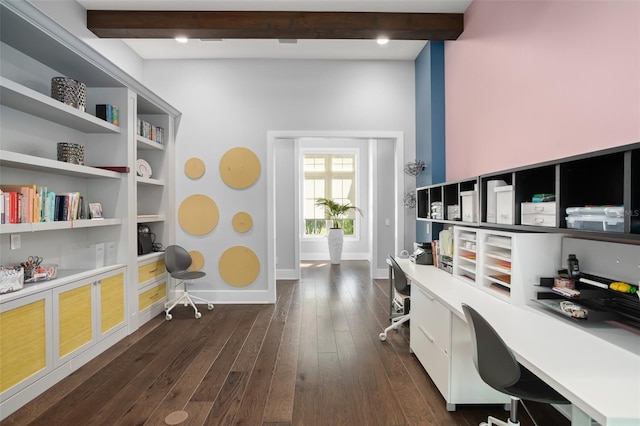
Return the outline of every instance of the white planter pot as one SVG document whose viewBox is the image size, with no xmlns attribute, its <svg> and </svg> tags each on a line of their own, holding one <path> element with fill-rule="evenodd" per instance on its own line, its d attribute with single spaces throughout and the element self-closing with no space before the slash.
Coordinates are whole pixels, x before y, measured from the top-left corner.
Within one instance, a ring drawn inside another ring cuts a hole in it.
<svg viewBox="0 0 640 426">
<path fill-rule="evenodd" d="M 328 230 L 328 244 L 330 256 L 331 264 L 340 264 L 343 245 L 343 238 L 344 234 L 342 229 L 332 228 Z"/>
</svg>

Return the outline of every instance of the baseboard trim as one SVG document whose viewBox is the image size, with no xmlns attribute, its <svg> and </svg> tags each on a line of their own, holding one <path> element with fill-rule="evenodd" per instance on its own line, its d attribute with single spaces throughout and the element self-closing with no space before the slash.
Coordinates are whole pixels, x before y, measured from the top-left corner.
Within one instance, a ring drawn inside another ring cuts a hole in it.
<svg viewBox="0 0 640 426">
<path fill-rule="evenodd" d="M 276 269 L 276 280 L 296 280 L 300 279 L 300 274 L 299 270 L 293 269 Z"/>
</svg>

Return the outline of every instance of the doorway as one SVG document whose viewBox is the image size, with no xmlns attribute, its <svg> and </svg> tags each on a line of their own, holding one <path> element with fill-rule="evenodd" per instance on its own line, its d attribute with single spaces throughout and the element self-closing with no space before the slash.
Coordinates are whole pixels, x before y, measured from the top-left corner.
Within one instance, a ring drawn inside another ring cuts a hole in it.
<svg viewBox="0 0 640 426">
<path fill-rule="evenodd" d="M 300 214 L 300 192 L 299 141 L 310 139 L 324 139 L 329 142 L 348 139 L 364 141 L 368 144 L 367 203 L 362 207 L 367 216 L 368 228 L 362 231 L 368 240 L 367 259 L 370 265 L 370 275 L 375 278 L 385 278 L 387 274 L 386 256 L 390 253 L 398 253 L 404 245 L 404 215 L 402 202 L 404 179 L 402 171 L 404 159 L 404 140 L 402 132 L 362 131 L 269 131 L 268 135 L 266 172 L 267 176 L 267 205 L 268 241 L 267 254 L 269 287 L 275 292 L 275 279 L 289 279 L 294 280 L 300 278 L 300 243 L 301 239 Z"/>
</svg>

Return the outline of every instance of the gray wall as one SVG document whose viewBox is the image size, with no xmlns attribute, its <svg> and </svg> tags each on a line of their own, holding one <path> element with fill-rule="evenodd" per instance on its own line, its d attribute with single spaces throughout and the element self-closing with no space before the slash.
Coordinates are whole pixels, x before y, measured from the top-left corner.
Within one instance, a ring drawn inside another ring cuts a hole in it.
<svg viewBox="0 0 640 426">
<path fill-rule="evenodd" d="M 403 131 L 405 161 L 412 161 L 415 155 L 414 65 L 411 61 L 218 60 L 159 60 L 145 62 L 144 80 L 147 85 L 183 113 L 176 144 L 177 206 L 188 194 L 205 193 L 215 200 L 220 210 L 220 222 L 217 228 L 207 236 L 195 238 L 185 233 L 178 227 L 176 234 L 177 243 L 199 250 L 205 255 L 207 276 L 199 288 L 216 294 L 207 296 L 223 302 L 263 301 L 261 292 L 267 289 L 267 240 L 266 205 L 267 181 L 265 173 L 268 131 L 322 130 L 327 131 Z M 229 188 L 221 180 L 218 173 L 219 160 L 226 151 L 239 145 L 254 151 L 263 164 L 263 172 L 254 186 L 240 191 Z M 260 275 L 252 285 L 238 289 L 228 286 L 221 279 L 217 269 L 219 258 L 223 251 L 233 245 L 245 245 L 255 252 L 261 261 Z M 208 168 L 204 178 L 195 182 L 185 178 L 182 169 L 186 160 L 195 156 L 202 158 Z M 247 211 L 252 215 L 254 224 L 250 235 L 238 235 L 228 224 L 236 211 Z M 280 258 L 292 236 L 279 234 L 277 238 L 279 267 L 285 267 Z M 404 231 L 406 241 L 413 241 L 415 222 L 407 219 Z M 281 180 L 287 179 L 286 171 L 277 170 Z"/>
</svg>

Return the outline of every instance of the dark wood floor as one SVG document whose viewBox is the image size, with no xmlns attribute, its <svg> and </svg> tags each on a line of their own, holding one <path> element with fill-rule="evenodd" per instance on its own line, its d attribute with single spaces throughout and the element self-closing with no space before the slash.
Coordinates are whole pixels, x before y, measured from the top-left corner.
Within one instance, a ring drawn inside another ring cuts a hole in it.
<svg viewBox="0 0 640 426">
<path fill-rule="evenodd" d="M 197 425 L 241 424 L 249 425 L 476 425 L 490 414 L 506 419 L 507 413 L 499 406 L 459 406 L 457 412 L 447 412 L 443 399 L 408 347 L 409 327 L 390 333 L 387 342 L 381 342 L 377 336 L 388 323 L 388 281 L 370 279 L 367 262 L 347 261 L 333 266 L 318 262 L 304 265 L 302 280 L 278 282 L 276 305 L 217 305 L 213 311 L 204 310 L 201 320 L 194 320 L 192 309 L 176 307 L 173 321 L 168 322 L 160 315 L 5 420 L 2 425 L 164 425 L 166 416 L 178 410 L 186 411 L 189 418 L 182 424 Z M 548 405 L 528 403 L 539 425 L 570 425 L 566 419 Z M 522 426 L 532 425 L 522 411 Z"/>
</svg>

